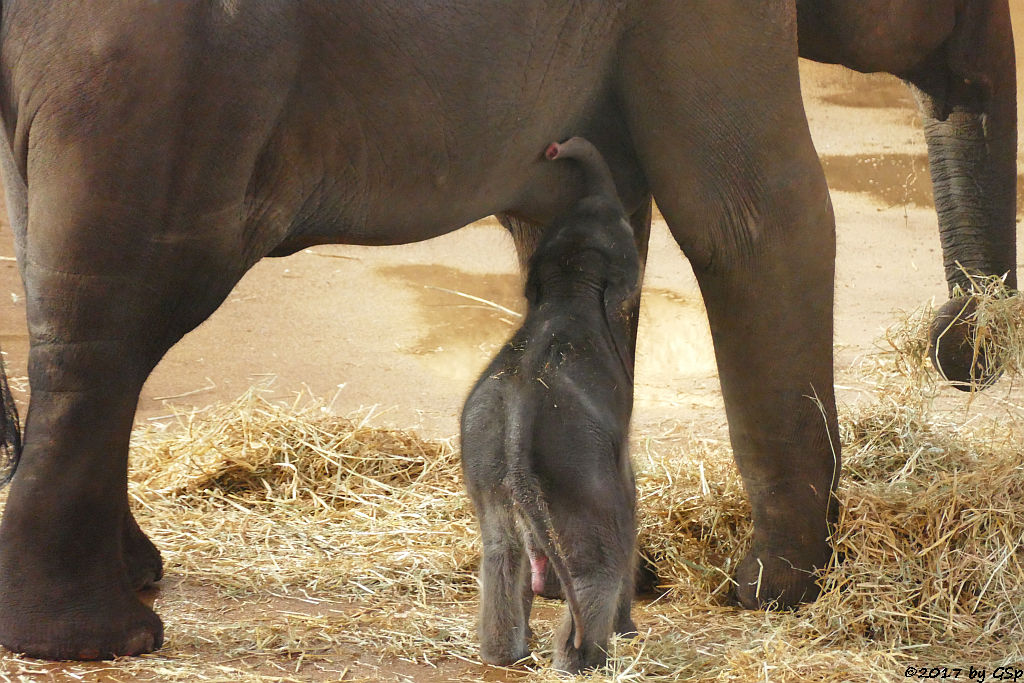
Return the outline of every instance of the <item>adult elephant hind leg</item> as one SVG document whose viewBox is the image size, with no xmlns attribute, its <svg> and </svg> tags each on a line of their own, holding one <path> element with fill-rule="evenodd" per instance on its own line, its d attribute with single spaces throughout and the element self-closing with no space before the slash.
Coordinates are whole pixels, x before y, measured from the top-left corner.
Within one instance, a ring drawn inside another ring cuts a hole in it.
<svg viewBox="0 0 1024 683">
<path fill-rule="evenodd" d="M 134 522 L 127 499 L 127 462 L 129 437 L 140 389 L 153 366 L 177 339 L 212 312 L 242 272 L 230 261 L 215 263 L 214 250 L 190 240 L 151 240 L 151 225 L 131 221 L 132 208 L 120 214 L 106 208 L 117 253 L 98 252 L 87 226 L 98 224 L 77 201 L 48 215 L 65 217 L 66 222 L 51 220 L 28 231 L 39 238 L 29 242 L 25 273 L 30 338 L 29 377 L 32 390 L 25 431 L 24 450 L 0 526 L 0 643 L 12 650 L 50 659 L 97 659 L 148 652 L 162 645 L 162 625 L 156 614 L 137 599 L 134 589 L 160 576 L 159 554 Z M 52 201 L 36 214 L 43 218 L 59 201 Z M 114 238 L 130 236 L 131 250 Z"/>
<path fill-rule="evenodd" d="M 828 534 L 838 512 L 833 495 L 840 467 L 832 365 L 832 310 L 835 243 L 834 223 L 823 174 L 810 140 L 799 91 L 794 8 L 788 3 L 749 3 L 744 0 L 711 0 L 688 4 L 688 15 L 676 17 L 674 4 L 663 3 L 659 21 L 644 24 L 624 51 L 623 80 L 631 132 L 655 198 L 675 238 L 689 257 L 704 297 L 712 333 L 735 458 L 751 502 L 754 527 L 752 546 L 736 572 L 738 602 L 748 607 L 787 606 L 817 597 L 816 573 L 832 557 Z"/>
</svg>

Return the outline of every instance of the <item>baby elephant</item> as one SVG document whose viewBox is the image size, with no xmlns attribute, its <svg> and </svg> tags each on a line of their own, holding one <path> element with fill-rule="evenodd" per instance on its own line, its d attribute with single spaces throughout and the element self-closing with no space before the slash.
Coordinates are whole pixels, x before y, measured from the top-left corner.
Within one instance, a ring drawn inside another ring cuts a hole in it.
<svg viewBox="0 0 1024 683">
<path fill-rule="evenodd" d="M 462 462 L 467 488 L 477 513 L 483 538 L 482 589 L 480 628 L 483 660 L 505 665 L 528 655 L 528 618 L 534 593 L 542 591 L 548 562 L 561 583 L 569 608 L 556 634 L 554 667 L 572 673 L 603 664 L 611 632 L 634 632 L 630 611 L 633 588 L 635 490 L 627 443 L 633 388 L 632 318 L 639 301 L 641 267 L 632 232 L 606 164 L 593 144 L 579 137 L 547 147 L 547 159 L 572 159 L 583 171 L 588 192 L 568 213 L 546 230 L 530 262 L 526 291 L 528 310 L 524 324 L 499 353 L 470 393 L 462 415 Z"/>
</svg>

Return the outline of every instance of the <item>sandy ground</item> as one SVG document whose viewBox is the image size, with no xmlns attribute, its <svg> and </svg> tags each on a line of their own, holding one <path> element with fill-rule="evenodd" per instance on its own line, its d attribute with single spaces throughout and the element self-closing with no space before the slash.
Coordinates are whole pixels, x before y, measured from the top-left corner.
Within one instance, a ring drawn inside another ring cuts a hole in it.
<svg viewBox="0 0 1024 683">
<path fill-rule="evenodd" d="M 455 291 L 521 310 L 520 287 L 511 240 L 491 218 L 446 236 L 418 244 L 395 247 L 317 247 L 283 259 L 266 259 L 255 266 L 216 313 L 169 352 L 143 389 L 137 419 L 141 422 L 165 422 L 174 406 L 197 407 L 234 398 L 254 383 L 269 382 L 279 398 L 306 390 L 331 400 L 340 415 L 374 406 L 372 423 L 415 429 L 433 437 L 455 434 L 458 414 L 469 386 L 516 324 L 510 315 L 451 292 Z M 829 180 L 837 220 L 838 248 L 835 345 L 841 398 L 853 400 L 859 391 L 849 367 L 874 349 L 873 342 L 899 309 L 913 309 L 933 297 L 941 301 L 945 290 L 923 138 L 911 98 L 893 77 L 858 75 L 837 67 L 803 64 L 805 98 L 812 132 Z M 660 220 L 654 227 L 646 278 L 637 365 L 634 431 L 648 429 L 667 419 L 691 418 L 712 436 L 724 435 L 725 426 L 708 329 L 691 270 Z M 14 262 L 9 228 L 0 232 L 0 341 L 18 400 L 27 399 L 24 295 Z M 1015 5 L 1017 35 L 1024 35 L 1024 2 Z M 1024 50 L 1018 49 L 1018 63 L 1024 63 Z"/>
</svg>

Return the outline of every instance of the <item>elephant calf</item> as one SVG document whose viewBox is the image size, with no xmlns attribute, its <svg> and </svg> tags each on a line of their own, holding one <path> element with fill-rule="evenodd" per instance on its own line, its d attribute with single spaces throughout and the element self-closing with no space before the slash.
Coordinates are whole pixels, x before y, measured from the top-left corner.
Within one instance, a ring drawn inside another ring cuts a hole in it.
<svg viewBox="0 0 1024 683">
<path fill-rule="evenodd" d="M 469 395 L 462 416 L 462 462 L 467 488 L 476 509 L 483 538 L 482 589 L 480 628 L 483 659 L 494 664 L 509 664 L 528 655 L 528 617 L 534 593 L 542 592 L 548 562 L 562 585 L 569 607 L 556 635 L 554 667 L 572 673 L 604 663 L 610 634 L 633 632 L 630 610 L 633 589 L 635 491 L 626 438 L 632 405 L 632 317 L 639 295 L 640 264 L 634 237 L 604 159 L 592 144 L 579 137 L 547 147 L 547 159 L 574 159 L 584 172 L 588 192 L 568 213 L 546 230 L 531 260 L 526 287 L 528 309 L 524 324 L 495 358 Z"/>
</svg>

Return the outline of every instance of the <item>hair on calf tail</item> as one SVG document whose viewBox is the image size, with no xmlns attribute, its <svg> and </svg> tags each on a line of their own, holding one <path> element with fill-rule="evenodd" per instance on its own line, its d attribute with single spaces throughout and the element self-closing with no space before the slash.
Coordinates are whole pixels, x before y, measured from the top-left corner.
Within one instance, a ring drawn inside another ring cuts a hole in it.
<svg viewBox="0 0 1024 683">
<path fill-rule="evenodd" d="M 22 452 L 22 443 L 20 423 L 16 405 L 13 398 L 7 378 L 3 360 L 2 353 L 0 353 L 0 487 L 6 485 L 14 475 Z"/>
</svg>

